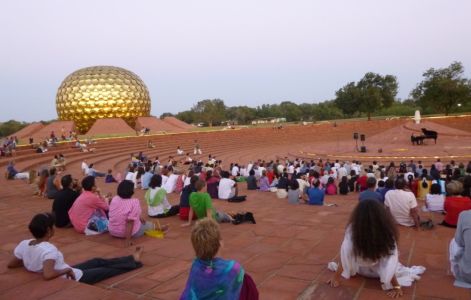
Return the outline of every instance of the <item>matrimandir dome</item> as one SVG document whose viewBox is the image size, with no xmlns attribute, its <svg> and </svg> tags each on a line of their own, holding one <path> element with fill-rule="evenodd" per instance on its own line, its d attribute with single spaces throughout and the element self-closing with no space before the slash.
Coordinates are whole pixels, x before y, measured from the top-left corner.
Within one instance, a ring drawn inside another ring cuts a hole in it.
<svg viewBox="0 0 471 300">
<path fill-rule="evenodd" d="M 86 133 L 97 119 L 110 118 L 121 118 L 134 128 L 135 122 L 137 117 L 146 116 L 150 115 L 151 102 L 148 90 L 144 83 L 137 75 L 132 72 L 122 68 L 110 66 L 94 66 L 77 70 L 65 78 L 58 90 L 56 98 L 56 108 L 59 120 L 74 121 L 78 131 L 82 133 Z"/>
</svg>

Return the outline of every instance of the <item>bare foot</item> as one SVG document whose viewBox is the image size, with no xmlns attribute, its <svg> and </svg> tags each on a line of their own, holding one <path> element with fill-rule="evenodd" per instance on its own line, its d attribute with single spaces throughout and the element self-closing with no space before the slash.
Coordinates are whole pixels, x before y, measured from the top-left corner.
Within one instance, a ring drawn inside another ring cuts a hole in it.
<svg viewBox="0 0 471 300">
<path fill-rule="evenodd" d="M 134 253 L 133 254 L 134 259 L 136 262 L 140 262 L 141 256 L 143 252 L 144 248 L 145 247 L 139 246 L 137 246 Z"/>
<path fill-rule="evenodd" d="M 160 230 L 165 233 L 169 230 L 169 225 L 167 224 L 165 224 L 161 226 Z"/>
</svg>

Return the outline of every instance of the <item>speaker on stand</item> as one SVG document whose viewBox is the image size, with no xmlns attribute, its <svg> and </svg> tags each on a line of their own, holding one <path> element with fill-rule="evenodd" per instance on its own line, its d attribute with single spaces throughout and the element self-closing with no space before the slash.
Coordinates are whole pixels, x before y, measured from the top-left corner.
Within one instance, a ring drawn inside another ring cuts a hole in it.
<svg viewBox="0 0 471 300">
<path fill-rule="evenodd" d="M 366 138 L 365 134 L 361 134 L 360 136 L 361 144 L 362 144 L 361 147 L 360 152 L 365 153 L 367 152 L 366 147 L 364 144 L 364 143 L 366 139 Z"/>
<path fill-rule="evenodd" d="M 356 143 L 355 147 L 355 151 L 359 152 L 358 142 L 359 136 L 359 134 L 355 132 L 354 134 L 353 132 L 353 139 L 354 139 Z"/>
</svg>

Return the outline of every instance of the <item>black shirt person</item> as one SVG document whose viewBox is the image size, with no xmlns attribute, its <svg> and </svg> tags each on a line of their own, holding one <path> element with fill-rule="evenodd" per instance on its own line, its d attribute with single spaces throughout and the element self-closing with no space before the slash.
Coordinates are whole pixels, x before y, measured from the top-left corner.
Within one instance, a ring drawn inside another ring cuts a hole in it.
<svg viewBox="0 0 471 300">
<path fill-rule="evenodd" d="M 57 228 L 66 227 L 70 225 L 70 221 L 68 213 L 69 210 L 72 206 L 77 197 L 81 194 L 71 189 L 72 183 L 72 179 L 71 175 L 66 175 L 62 177 L 61 182 L 63 189 L 57 192 L 54 198 L 52 207 L 52 211 L 55 215 L 55 224 Z"/>
</svg>

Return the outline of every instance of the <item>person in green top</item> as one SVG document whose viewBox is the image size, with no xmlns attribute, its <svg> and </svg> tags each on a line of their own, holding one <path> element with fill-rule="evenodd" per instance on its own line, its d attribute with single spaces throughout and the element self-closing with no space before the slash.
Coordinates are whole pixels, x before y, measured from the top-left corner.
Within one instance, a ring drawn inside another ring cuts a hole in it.
<svg viewBox="0 0 471 300">
<path fill-rule="evenodd" d="M 219 223 L 226 222 L 232 222 L 233 218 L 229 215 L 221 211 L 216 211 L 213 206 L 211 196 L 207 193 L 202 191 L 206 184 L 203 180 L 198 180 L 195 184 L 196 192 L 191 193 L 189 199 L 190 209 L 188 218 L 188 222 L 182 225 L 182 227 L 190 226 L 193 218 L 193 214 L 196 214 L 198 220 L 207 217 L 215 220 Z"/>
</svg>

